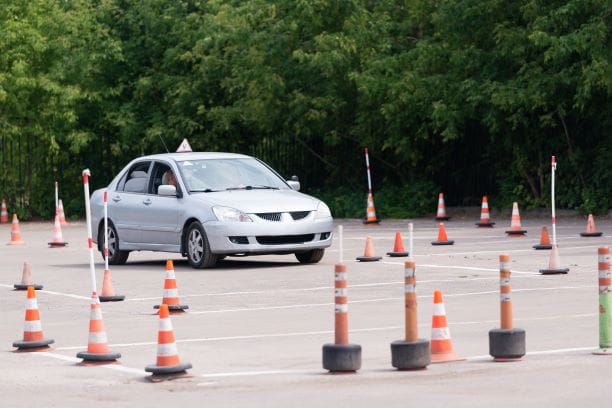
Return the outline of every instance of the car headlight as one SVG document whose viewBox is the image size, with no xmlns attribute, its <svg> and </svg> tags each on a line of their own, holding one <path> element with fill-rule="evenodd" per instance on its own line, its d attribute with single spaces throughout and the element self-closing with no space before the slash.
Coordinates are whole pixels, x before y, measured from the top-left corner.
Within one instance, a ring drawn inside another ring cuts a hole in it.
<svg viewBox="0 0 612 408">
<path fill-rule="evenodd" d="M 324 202 L 320 202 L 318 206 L 315 218 L 317 219 L 328 218 L 332 216 L 329 208 Z"/>
<path fill-rule="evenodd" d="M 241 211 L 234 208 L 228 207 L 218 206 L 214 206 L 212 209 L 214 214 L 219 221 L 240 222 L 253 222 L 253 220 L 247 215 Z"/>
</svg>

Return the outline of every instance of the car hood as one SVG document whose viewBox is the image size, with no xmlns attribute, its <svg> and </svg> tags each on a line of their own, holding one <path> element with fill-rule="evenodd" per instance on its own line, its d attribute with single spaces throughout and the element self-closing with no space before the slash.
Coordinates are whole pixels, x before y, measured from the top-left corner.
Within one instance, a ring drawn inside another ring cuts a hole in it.
<svg viewBox="0 0 612 408">
<path fill-rule="evenodd" d="M 316 210 L 320 200 L 298 192 L 293 190 L 263 190 L 255 189 L 253 190 L 238 190 L 204 193 L 192 193 L 192 197 L 203 202 L 213 205 L 225 206 L 235 208 L 245 213 L 260 213 L 279 212 L 302 211 L 312 211 Z"/>
</svg>

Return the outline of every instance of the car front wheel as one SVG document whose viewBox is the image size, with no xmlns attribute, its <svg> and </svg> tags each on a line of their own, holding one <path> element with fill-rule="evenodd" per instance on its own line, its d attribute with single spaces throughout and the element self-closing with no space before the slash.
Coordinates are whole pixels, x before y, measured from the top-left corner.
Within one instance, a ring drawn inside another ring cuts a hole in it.
<svg viewBox="0 0 612 408">
<path fill-rule="evenodd" d="M 211 253 L 209 242 L 201 222 L 195 221 L 189 225 L 185 238 L 185 248 L 189 264 L 195 268 L 209 268 L 214 266 L 218 259 L 218 255 Z"/>
<path fill-rule="evenodd" d="M 119 249 L 119 237 L 115 228 L 113 224 L 109 223 L 108 228 L 108 263 L 111 265 L 121 265 L 125 264 L 128 258 L 130 251 L 123 251 Z M 105 229 L 101 228 L 99 234 L 98 239 L 100 251 L 104 258 L 104 230 Z"/>
<path fill-rule="evenodd" d="M 295 253 L 296 259 L 301 263 L 317 263 L 323 258 L 325 250 L 323 249 L 315 249 L 304 252 Z"/>
</svg>

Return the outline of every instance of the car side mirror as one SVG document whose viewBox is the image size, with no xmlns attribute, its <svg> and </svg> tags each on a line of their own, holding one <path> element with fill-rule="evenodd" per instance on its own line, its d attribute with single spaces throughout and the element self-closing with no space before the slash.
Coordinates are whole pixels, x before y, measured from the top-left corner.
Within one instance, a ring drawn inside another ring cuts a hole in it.
<svg viewBox="0 0 612 408">
<path fill-rule="evenodd" d="M 177 196 L 177 191 L 176 186 L 172 185 L 160 185 L 158 188 L 158 195 L 163 196 Z"/>
<path fill-rule="evenodd" d="M 301 186 L 299 181 L 291 180 L 287 180 L 287 183 L 293 190 L 298 191 L 299 191 Z"/>
</svg>

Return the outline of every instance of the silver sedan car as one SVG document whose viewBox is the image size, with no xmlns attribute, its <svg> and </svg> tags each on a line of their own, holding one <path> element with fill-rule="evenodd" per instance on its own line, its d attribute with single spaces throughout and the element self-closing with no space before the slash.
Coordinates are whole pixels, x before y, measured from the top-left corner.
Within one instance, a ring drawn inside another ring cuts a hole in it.
<svg viewBox="0 0 612 408">
<path fill-rule="evenodd" d="M 187 257 L 191 267 L 202 268 L 214 266 L 217 261 L 228 256 L 238 256 L 268 254 L 294 254 L 301 263 L 315 263 L 321 260 L 325 249 L 331 245 L 333 221 L 329 207 L 320 200 L 299 192 L 299 181 L 285 180 L 270 167 L 258 159 L 245 155 L 225 153 L 202 153 L 191 152 L 153 155 L 132 160 L 108 186 L 108 210 L 109 264 L 125 264 L 131 251 L 159 251 L 179 253 Z M 94 191 L 91 198 L 92 229 L 98 248 L 102 251 L 104 240 L 103 189 Z"/>
</svg>

